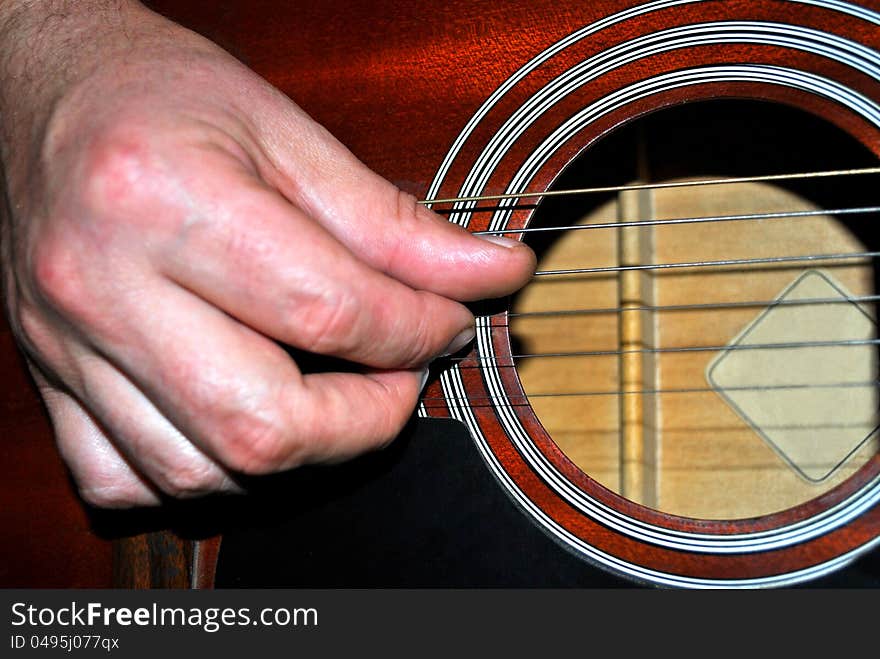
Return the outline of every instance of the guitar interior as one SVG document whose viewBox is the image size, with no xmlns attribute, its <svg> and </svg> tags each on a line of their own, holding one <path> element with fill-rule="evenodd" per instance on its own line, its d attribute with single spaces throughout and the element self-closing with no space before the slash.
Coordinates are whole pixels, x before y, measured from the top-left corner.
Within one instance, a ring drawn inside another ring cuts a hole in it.
<svg viewBox="0 0 880 659">
<path fill-rule="evenodd" d="M 878 291 L 876 213 L 850 211 L 879 205 L 878 174 L 637 189 L 545 198 L 535 213 L 529 228 L 640 223 L 634 226 L 526 233 L 524 238 L 539 253 L 539 272 L 585 269 L 589 272 L 539 276 L 511 302 L 510 332 L 519 376 L 537 417 L 568 458 L 590 477 L 631 500 L 668 513 L 699 519 L 741 519 L 777 512 L 818 497 L 850 477 L 877 452 L 878 393 L 875 298 Z M 843 131 L 806 113 L 775 104 L 744 101 L 713 101 L 661 110 L 616 130 L 580 155 L 556 180 L 553 190 L 837 170 L 876 166 L 876 157 Z M 646 225 L 645 221 L 738 216 L 735 220 Z"/>
</svg>

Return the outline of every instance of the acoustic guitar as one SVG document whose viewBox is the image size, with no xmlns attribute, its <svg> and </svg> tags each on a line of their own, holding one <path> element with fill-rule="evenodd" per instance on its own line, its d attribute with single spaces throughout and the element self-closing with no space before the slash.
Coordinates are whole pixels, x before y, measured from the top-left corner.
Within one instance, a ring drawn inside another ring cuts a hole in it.
<svg viewBox="0 0 880 659">
<path fill-rule="evenodd" d="M 216 41 L 297 101 L 375 170 L 467 230 L 514 237 L 532 244 L 540 259 L 533 281 L 514 297 L 476 305 L 477 336 L 473 347 L 436 365 L 412 424 L 392 447 L 336 468 L 309 468 L 255 481 L 249 497 L 198 502 L 127 516 L 85 512 L 64 485 L 44 419 L 6 340 L 8 456 L 4 499 L 23 501 L 22 511 L 3 514 L 19 548 L 44 547 L 9 555 L 8 583 L 146 586 L 545 586 L 778 587 L 796 585 L 880 586 L 880 484 L 877 302 L 880 298 L 880 3 L 831 0 L 577 2 L 562 0 L 502 3 L 440 2 L 288 3 L 257 0 L 246 2 L 150 2 L 150 6 Z M 46 577 L 53 551 L 67 556 L 67 576 Z"/>
</svg>

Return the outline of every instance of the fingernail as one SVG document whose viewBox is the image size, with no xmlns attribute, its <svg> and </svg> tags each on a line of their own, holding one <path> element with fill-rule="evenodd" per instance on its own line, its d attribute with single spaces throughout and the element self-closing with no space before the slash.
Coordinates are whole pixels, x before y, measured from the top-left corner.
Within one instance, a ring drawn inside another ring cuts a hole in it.
<svg viewBox="0 0 880 659">
<path fill-rule="evenodd" d="M 460 332 L 451 342 L 447 347 L 438 357 L 446 357 L 457 352 L 463 348 L 475 338 L 475 330 L 473 326 L 471 326 Z"/>
<path fill-rule="evenodd" d="M 520 241 L 505 237 L 487 234 L 477 234 L 476 237 L 506 248 L 513 248 L 521 244 Z"/>
<path fill-rule="evenodd" d="M 419 391 L 422 392 L 427 382 L 429 375 L 429 367 L 425 367 L 420 375 L 420 382 Z"/>
</svg>

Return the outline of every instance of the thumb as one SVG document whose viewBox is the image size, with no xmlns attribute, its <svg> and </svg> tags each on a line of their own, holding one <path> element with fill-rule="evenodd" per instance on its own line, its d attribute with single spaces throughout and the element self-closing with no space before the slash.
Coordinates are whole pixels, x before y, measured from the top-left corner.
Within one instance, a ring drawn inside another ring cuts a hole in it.
<svg viewBox="0 0 880 659">
<path fill-rule="evenodd" d="M 285 195 L 309 214 L 367 264 L 412 287 L 462 301 L 499 297 L 513 292 L 526 283 L 534 271 L 536 258 L 530 248 L 517 241 L 493 236 L 474 236 L 431 211 L 368 168 L 323 128 L 300 114 L 307 126 L 293 134 L 282 131 L 285 148 L 269 149 L 281 173 L 277 184 Z"/>
</svg>

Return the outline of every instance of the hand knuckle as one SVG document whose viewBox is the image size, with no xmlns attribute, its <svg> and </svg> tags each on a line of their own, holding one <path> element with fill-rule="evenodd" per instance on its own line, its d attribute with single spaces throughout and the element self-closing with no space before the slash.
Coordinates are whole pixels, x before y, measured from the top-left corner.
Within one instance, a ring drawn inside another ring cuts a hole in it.
<svg viewBox="0 0 880 659">
<path fill-rule="evenodd" d="M 396 188 L 390 210 L 391 218 L 394 224 L 394 231 L 389 233 L 384 253 L 384 268 L 389 271 L 394 270 L 396 263 L 404 258 L 407 250 L 411 249 L 411 245 L 401 237 L 419 235 L 420 231 L 418 226 L 421 209 L 415 196 Z"/>
<path fill-rule="evenodd" d="M 396 195 L 394 213 L 394 218 L 399 228 L 407 228 L 412 225 L 420 223 L 422 218 L 423 209 L 415 196 L 402 190 L 397 190 Z"/>
<path fill-rule="evenodd" d="M 407 365 L 414 365 L 423 363 L 428 357 L 433 357 L 437 350 L 437 346 L 433 345 L 432 336 L 432 324 L 430 320 L 431 316 L 424 308 L 424 302 L 416 312 L 415 326 L 412 331 L 405 334 L 407 338 L 408 344 Z M 423 298 L 419 296 L 419 300 L 423 303 Z"/>
<path fill-rule="evenodd" d="M 131 507 L 138 504 L 143 499 L 128 483 L 104 482 L 81 484 L 78 489 L 80 497 L 85 503 L 93 507 L 110 509 Z"/>
<path fill-rule="evenodd" d="M 435 345 L 437 338 L 433 320 L 436 316 L 429 307 L 425 297 L 422 293 L 416 292 L 409 305 L 396 319 L 394 328 L 383 337 L 387 347 L 391 348 L 398 357 L 396 366 L 403 367 L 408 367 L 421 365 L 436 355 L 443 346 Z"/>
<path fill-rule="evenodd" d="M 84 270 L 81 263 L 81 253 L 68 242 L 51 237 L 47 237 L 34 246 L 31 259 L 31 280 L 36 296 L 57 310 L 77 315 L 91 305 L 87 300 L 89 287 L 84 279 Z"/>
<path fill-rule="evenodd" d="M 376 394 L 370 402 L 373 430 L 363 446 L 365 450 L 382 448 L 387 445 L 398 436 L 412 413 L 412 406 L 402 398 L 399 392 L 390 392 L 386 391 Z"/>
<path fill-rule="evenodd" d="M 20 303 L 9 315 L 11 328 L 18 342 L 29 352 L 38 352 L 43 344 L 52 338 L 52 334 L 44 320 L 32 305 L 25 303 Z"/>
<path fill-rule="evenodd" d="M 223 423 L 221 439 L 224 460 L 228 467 L 238 472 L 249 475 L 259 475 L 271 473 L 278 470 L 280 466 L 288 463 L 292 448 L 288 440 L 286 430 L 275 413 L 269 412 L 256 413 L 250 412 L 237 412 L 229 416 Z"/>
<path fill-rule="evenodd" d="M 146 198 L 146 183 L 160 173 L 149 143 L 136 132 L 123 132 L 117 129 L 111 129 L 95 140 L 85 152 L 80 166 L 82 183 L 79 193 L 85 210 L 100 216 L 113 215 L 128 209 L 135 210 Z"/>
<path fill-rule="evenodd" d="M 160 487 L 164 493 L 178 499 L 190 498 L 204 495 L 219 489 L 220 483 L 215 469 L 210 463 L 200 465 L 194 464 L 179 464 L 172 467 L 163 473 Z"/>
<path fill-rule="evenodd" d="M 319 354 L 331 354 L 350 349 L 355 339 L 359 305 L 355 297 L 347 291 L 336 289 L 321 294 L 304 303 L 290 305 L 292 311 L 287 321 L 291 334 L 295 336 L 299 348 Z"/>
</svg>

